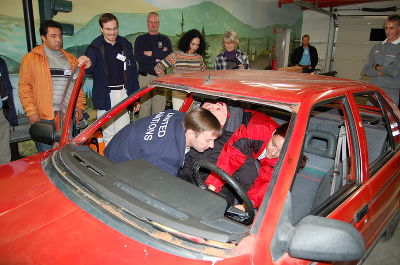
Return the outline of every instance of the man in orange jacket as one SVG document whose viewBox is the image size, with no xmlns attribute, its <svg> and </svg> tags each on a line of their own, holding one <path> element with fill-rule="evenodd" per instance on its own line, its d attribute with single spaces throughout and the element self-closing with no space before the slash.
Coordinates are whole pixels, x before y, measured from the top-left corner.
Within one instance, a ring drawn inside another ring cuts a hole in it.
<svg viewBox="0 0 400 265">
<path fill-rule="evenodd" d="M 19 76 L 18 89 L 19 97 L 23 108 L 29 119 L 29 123 L 32 124 L 40 120 L 54 120 L 57 112 L 61 110 L 61 100 L 67 83 L 71 73 L 77 65 L 77 59 L 71 54 L 62 49 L 62 44 L 63 40 L 62 33 L 61 24 L 51 20 L 46 20 L 40 27 L 40 34 L 43 43 L 24 56 L 21 63 Z M 76 113 L 75 117 L 77 121 L 82 120 L 86 102 L 82 89 L 75 109 Z M 39 152 L 51 149 L 50 145 L 37 142 L 36 146 Z"/>
</svg>

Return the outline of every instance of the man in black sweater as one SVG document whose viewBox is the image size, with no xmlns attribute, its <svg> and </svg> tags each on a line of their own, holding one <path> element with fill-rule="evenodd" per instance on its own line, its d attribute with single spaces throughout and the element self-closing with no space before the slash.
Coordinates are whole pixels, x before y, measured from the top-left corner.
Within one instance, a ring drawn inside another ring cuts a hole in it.
<svg viewBox="0 0 400 265">
<path fill-rule="evenodd" d="M 142 88 L 154 80 L 157 76 L 154 69 L 156 64 L 167 56 L 172 52 L 172 46 L 168 37 L 159 33 L 158 31 L 160 23 L 158 14 L 155 12 L 150 12 L 147 17 L 147 21 L 148 33 L 138 36 L 135 42 L 134 47 L 135 56 L 139 64 L 139 86 Z M 152 96 L 149 92 L 141 98 L 141 107 L 139 113 L 139 119 L 149 115 L 164 111 L 166 103 L 165 92 L 161 89 L 154 89 Z"/>
</svg>

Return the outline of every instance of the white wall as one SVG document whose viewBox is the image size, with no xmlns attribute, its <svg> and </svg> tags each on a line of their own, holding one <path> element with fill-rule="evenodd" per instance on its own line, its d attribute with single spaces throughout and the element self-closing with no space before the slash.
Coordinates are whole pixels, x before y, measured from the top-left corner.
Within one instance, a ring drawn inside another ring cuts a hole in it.
<svg viewBox="0 0 400 265">
<path fill-rule="evenodd" d="M 352 5 L 337 7 L 339 17 L 338 21 L 339 25 L 337 33 L 337 38 L 338 42 L 334 50 L 334 57 L 332 62 L 333 70 L 338 71 L 338 76 L 359 80 L 362 66 L 369 52 L 365 52 L 374 44 L 368 41 L 369 33 L 371 27 L 376 27 L 379 20 L 384 20 L 384 17 L 379 18 L 373 17 L 369 17 L 366 15 L 389 15 L 395 12 L 379 13 L 362 12 L 360 8 L 382 8 L 396 6 L 400 8 L 400 1 L 386 1 L 359 5 Z M 333 20 L 328 16 L 318 12 L 306 9 L 303 13 L 303 20 L 302 33 L 311 35 L 311 44 L 317 48 L 320 60 L 318 67 L 324 66 L 323 71 L 329 71 L 330 55 L 332 48 L 333 35 L 334 29 Z M 348 15 L 363 16 L 361 17 L 345 17 Z M 366 22 L 361 23 L 363 17 Z"/>
</svg>

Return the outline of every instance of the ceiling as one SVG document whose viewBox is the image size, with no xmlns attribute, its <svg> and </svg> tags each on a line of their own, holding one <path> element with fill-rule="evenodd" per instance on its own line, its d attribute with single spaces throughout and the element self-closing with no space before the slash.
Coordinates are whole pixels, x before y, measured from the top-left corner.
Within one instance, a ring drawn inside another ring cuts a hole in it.
<svg viewBox="0 0 400 265">
<path fill-rule="evenodd" d="M 298 3 L 300 2 L 313 5 L 315 7 L 323 8 L 326 7 L 333 7 L 347 5 L 358 4 L 362 4 L 375 2 L 379 2 L 388 1 L 386 0 L 278 0 L 278 4 L 280 8 L 283 4 L 294 3 Z"/>
</svg>

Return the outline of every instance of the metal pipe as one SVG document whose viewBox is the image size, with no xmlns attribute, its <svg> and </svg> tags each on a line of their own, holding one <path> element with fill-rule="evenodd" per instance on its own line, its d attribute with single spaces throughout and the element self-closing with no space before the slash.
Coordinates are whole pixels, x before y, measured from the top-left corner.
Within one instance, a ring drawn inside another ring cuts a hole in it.
<svg viewBox="0 0 400 265">
<path fill-rule="evenodd" d="M 361 8 L 335 8 L 334 10 L 335 12 L 342 11 L 352 11 L 369 12 L 396 12 L 399 8 L 396 6 L 391 6 L 393 7 L 379 8 L 367 8 L 369 7 Z"/>
<path fill-rule="evenodd" d="M 330 63 L 329 67 L 329 71 L 333 71 L 334 64 L 334 60 L 336 53 L 336 45 L 337 41 L 338 25 L 337 16 L 332 16 L 334 28 L 333 33 L 331 51 Z"/>
<path fill-rule="evenodd" d="M 32 4 L 32 0 L 22 0 L 24 16 L 25 28 L 26 33 L 27 49 L 29 53 L 37 44 L 36 42 L 35 31 L 34 20 Z"/>
<path fill-rule="evenodd" d="M 385 15 L 369 14 L 371 15 L 337 15 L 340 17 L 372 17 L 370 16 L 377 17 L 382 16 L 386 17 L 388 16 L 387 14 Z"/>
</svg>

